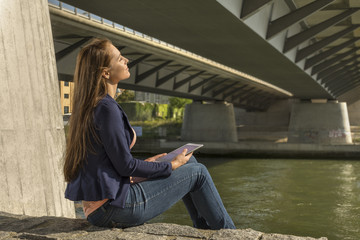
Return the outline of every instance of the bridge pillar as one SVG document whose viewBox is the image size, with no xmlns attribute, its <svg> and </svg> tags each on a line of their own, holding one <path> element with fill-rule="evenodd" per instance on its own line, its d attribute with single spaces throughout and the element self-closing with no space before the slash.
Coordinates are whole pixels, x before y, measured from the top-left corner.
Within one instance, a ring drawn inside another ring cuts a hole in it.
<svg viewBox="0 0 360 240">
<path fill-rule="evenodd" d="M 220 102 L 209 104 L 202 104 L 199 102 L 194 102 L 194 103 L 187 105 L 185 109 L 184 118 L 181 134 L 182 140 L 188 141 L 199 142 L 237 142 L 237 135 L 233 105 L 228 103 Z"/>
<path fill-rule="evenodd" d="M 34 216 L 58 216 L 75 217 L 74 204 L 64 198 L 65 183 L 62 174 L 62 159 L 65 145 L 64 130 L 60 107 L 59 85 L 58 80 L 48 5 L 48 0 L 2 0 L 0 10 L 0 77 L 0 187 L 1 191 L 0 204 L 0 211 L 16 214 L 22 214 Z"/>
<path fill-rule="evenodd" d="M 289 128 L 288 142 L 293 143 L 306 143 L 329 144 L 351 144 L 352 142 L 348 113 L 346 103 L 331 102 L 323 103 L 299 102 L 301 103 L 294 103 L 292 107 Z"/>
<path fill-rule="evenodd" d="M 358 101 L 357 101 L 348 106 L 348 112 L 350 121 L 350 125 L 353 126 L 360 126 L 360 100 Z"/>
</svg>

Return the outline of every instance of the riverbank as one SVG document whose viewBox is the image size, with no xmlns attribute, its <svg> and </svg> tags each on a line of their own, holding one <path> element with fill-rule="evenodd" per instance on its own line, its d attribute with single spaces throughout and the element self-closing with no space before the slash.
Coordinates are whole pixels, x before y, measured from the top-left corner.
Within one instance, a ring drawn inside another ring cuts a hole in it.
<svg viewBox="0 0 360 240">
<path fill-rule="evenodd" d="M 219 155 L 224 156 L 244 158 L 254 157 L 269 158 L 316 158 L 323 159 L 321 158 L 332 159 L 357 159 L 360 155 L 360 145 L 355 144 L 343 145 L 324 145 L 300 143 L 281 143 L 261 141 L 241 141 L 237 142 L 200 142 L 205 146 L 195 152 L 199 155 L 210 155 L 214 156 Z M 169 152 L 187 143 L 183 141 L 170 141 L 163 139 L 143 139 L 139 138 L 136 144 L 132 150 L 133 154 L 145 154 L 149 153 L 154 154 L 165 152 Z"/>
<path fill-rule="evenodd" d="M 256 240 L 260 239 L 265 240 L 313 240 L 317 239 L 322 240 L 326 240 L 326 237 L 316 238 L 295 236 L 270 233 L 265 233 L 249 229 L 225 230 L 225 229 L 217 231 L 211 230 L 202 230 L 180 225 L 163 223 L 147 224 L 135 227 L 124 229 L 119 229 L 115 228 L 111 229 L 96 227 L 89 224 L 86 220 L 80 219 L 71 219 L 59 217 L 33 217 L 21 215 L 16 215 L 0 212 L 0 240 L 11 239 L 27 239 L 56 240 L 67 239 L 88 240 L 92 239 L 123 240 L 171 240 L 199 239 L 224 240 Z"/>
</svg>

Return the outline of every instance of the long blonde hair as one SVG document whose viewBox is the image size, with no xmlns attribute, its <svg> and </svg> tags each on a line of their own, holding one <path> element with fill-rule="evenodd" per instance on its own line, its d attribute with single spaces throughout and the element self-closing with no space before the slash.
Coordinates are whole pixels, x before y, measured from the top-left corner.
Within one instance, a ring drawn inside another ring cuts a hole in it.
<svg viewBox="0 0 360 240">
<path fill-rule="evenodd" d="M 91 144 L 91 136 L 99 143 L 99 139 L 95 132 L 95 128 L 93 124 L 93 112 L 94 108 L 100 99 L 102 99 L 107 93 L 107 87 L 106 82 L 102 75 L 104 69 L 111 68 L 111 54 L 109 50 L 111 43 L 111 41 L 107 39 L 93 39 L 89 44 L 82 48 L 77 57 L 74 78 L 74 86 L 73 105 L 72 112 L 69 123 L 69 130 L 67 138 L 66 152 L 63 170 L 66 182 L 69 182 L 75 179 L 85 160 L 88 152 L 93 152 L 93 147 Z"/>
</svg>

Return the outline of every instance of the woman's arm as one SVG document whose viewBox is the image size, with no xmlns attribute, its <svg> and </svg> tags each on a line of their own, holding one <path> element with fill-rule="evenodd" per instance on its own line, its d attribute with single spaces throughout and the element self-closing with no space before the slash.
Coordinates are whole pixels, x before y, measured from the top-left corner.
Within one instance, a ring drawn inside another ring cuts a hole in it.
<svg viewBox="0 0 360 240">
<path fill-rule="evenodd" d="M 193 153 L 191 153 L 186 156 L 187 150 L 188 149 L 184 149 L 182 153 L 178 155 L 171 161 L 172 169 L 173 170 L 174 170 L 183 165 L 187 163 L 191 157 Z M 147 178 L 137 177 L 130 177 L 130 181 L 132 184 L 141 182 L 147 180 Z M 157 159 L 166 155 L 166 153 L 162 153 L 164 154 L 159 154 L 150 158 L 149 158 L 144 161 L 153 162 Z"/>
<path fill-rule="evenodd" d="M 171 175 L 172 167 L 171 163 L 161 162 L 153 162 L 143 161 L 135 158 L 131 155 L 128 141 L 126 137 L 123 116 L 122 112 L 115 102 L 103 102 L 97 106 L 94 113 L 95 123 L 100 134 L 100 138 L 108 156 L 118 174 L 122 176 L 135 176 L 149 178 L 153 178 Z"/>
</svg>

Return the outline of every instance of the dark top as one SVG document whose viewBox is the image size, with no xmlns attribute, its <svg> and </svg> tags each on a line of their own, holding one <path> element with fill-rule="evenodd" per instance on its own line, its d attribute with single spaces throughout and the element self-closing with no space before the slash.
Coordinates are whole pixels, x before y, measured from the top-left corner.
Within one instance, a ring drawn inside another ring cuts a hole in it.
<svg viewBox="0 0 360 240">
<path fill-rule="evenodd" d="M 95 150 L 95 154 L 87 152 L 86 160 L 83 167 L 76 178 L 68 184 L 65 193 L 65 198 L 75 201 L 83 200 L 88 201 L 95 201 L 105 199 L 110 199 L 113 206 L 124 208 L 126 198 L 129 190 L 130 182 L 129 176 L 149 178 L 166 177 L 170 175 L 172 171 L 171 163 L 167 162 L 148 162 L 134 158 L 130 152 L 130 145 L 134 136 L 131 126 L 126 115 L 122 109 L 112 97 L 106 95 L 97 105 L 94 110 L 94 122 L 95 130 L 102 143 L 97 143 L 93 138 L 91 141 Z"/>
</svg>

